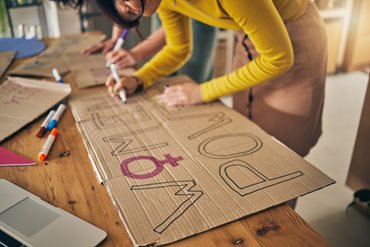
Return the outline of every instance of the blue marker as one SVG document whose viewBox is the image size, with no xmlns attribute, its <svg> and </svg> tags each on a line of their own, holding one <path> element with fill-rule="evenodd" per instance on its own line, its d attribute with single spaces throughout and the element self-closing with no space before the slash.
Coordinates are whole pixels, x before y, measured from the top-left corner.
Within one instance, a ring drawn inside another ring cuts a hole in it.
<svg viewBox="0 0 370 247">
<path fill-rule="evenodd" d="M 67 107 L 63 104 L 60 104 L 52 119 L 50 121 L 47 127 L 48 130 L 51 130 L 57 125 L 60 118 L 66 108 Z"/>
<path fill-rule="evenodd" d="M 55 67 L 54 69 L 53 67 L 52 72 L 52 73 L 58 83 L 64 83 L 63 79 L 62 78 Z"/>
</svg>

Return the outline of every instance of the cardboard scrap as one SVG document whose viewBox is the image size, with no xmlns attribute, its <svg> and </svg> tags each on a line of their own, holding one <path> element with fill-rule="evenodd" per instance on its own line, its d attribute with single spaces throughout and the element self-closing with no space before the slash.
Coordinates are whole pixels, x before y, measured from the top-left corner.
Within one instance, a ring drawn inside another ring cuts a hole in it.
<svg viewBox="0 0 370 247">
<path fill-rule="evenodd" d="M 9 77 L 0 87 L 0 142 L 17 131 L 30 122 L 34 120 L 71 93 L 71 88 L 69 84 L 63 84 L 38 80 L 13 77 Z"/>
<path fill-rule="evenodd" d="M 16 52 L 14 51 L 11 51 L 7 52 L 0 52 L 0 78 L 1 78 L 13 60 L 15 56 Z"/>
<path fill-rule="evenodd" d="M 110 70 L 106 68 L 106 62 L 103 54 L 97 54 L 86 56 L 76 52 L 74 53 L 70 53 L 66 54 L 66 60 L 71 69 L 71 71 L 75 79 L 76 83 L 79 88 L 84 88 L 101 85 L 104 85 L 107 78 L 110 74 Z M 125 69 L 119 71 L 121 76 L 128 76 L 133 74 L 134 70 L 129 68 Z"/>
<path fill-rule="evenodd" d="M 42 54 L 34 58 L 9 72 L 9 74 L 13 75 L 30 76 L 36 76 L 48 78 L 53 78 L 51 71 L 53 68 L 57 68 L 59 72 L 62 76 L 68 72 L 70 68 L 65 59 L 64 54 L 72 52 L 81 52 L 85 48 L 92 44 L 98 43 L 105 38 L 105 35 L 99 34 L 101 35 L 84 33 L 85 34 L 80 34 L 65 36 L 60 38 L 46 49 Z"/>
<path fill-rule="evenodd" d="M 238 113 L 218 102 L 188 107 L 167 107 L 154 102 L 152 97 L 162 92 L 165 84 L 173 85 L 190 79 L 183 77 L 160 80 L 152 87 L 142 94 L 129 98 L 126 104 L 111 98 L 105 88 L 95 88 L 75 94 L 69 102 L 79 130 L 82 135 L 92 163 L 98 176 L 105 185 L 135 245 L 160 244 L 170 243 L 204 231 L 309 193 L 336 182 L 270 136 L 252 122 Z"/>
</svg>

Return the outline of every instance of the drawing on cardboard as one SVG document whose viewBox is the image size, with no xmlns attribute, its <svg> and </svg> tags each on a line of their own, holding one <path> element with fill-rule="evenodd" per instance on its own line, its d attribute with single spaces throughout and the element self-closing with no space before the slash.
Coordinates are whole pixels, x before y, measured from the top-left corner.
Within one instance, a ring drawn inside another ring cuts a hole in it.
<svg viewBox="0 0 370 247">
<path fill-rule="evenodd" d="M 160 160 L 152 156 L 137 156 L 129 158 L 121 162 L 121 170 L 123 175 L 134 179 L 147 179 L 155 176 L 161 173 L 163 169 L 165 164 L 169 164 L 173 167 L 180 165 L 176 162 L 183 160 L 183 157 L 179 156 L 177 157 L 173 157 L 169 154 L 164 155 L 165 159 L 164 160 Z M 142 174 L 137 174 L 130 171 L 129 166 L 132 162 L 136 161 L 140 161 L 138 160 L 148 160 L 152 162 L 154 164 L 156 168 L 152 171 L 148 173 Z"/>
<path fill-rule="evenodd" d="M 156 103 L 155 102 L 154 107 L 158 110 L 160 114 L 168 120 L 180 120 L 186 118 L 191 118 L 204 117 L 204 112 L 205 108 L 212 107 L 213 105 L 212 103 L 201 106 L 190 106 L 192 107 L 186 106 L 168 107 L 164 105 Z"/>
<path fill-rule="evenodd" d="M 291 180 L 304 175 L 301 171 L 297 171 L 276 177 L 270 178 L 267 177 L 251 165 L 243 161 L 239 160 L 233 160 L 228 162 L 221 165 L 219 169 L 219 173 L 221 177 L 228 186 L 234 191 L 243 197 L 247 195 L 263 189 L 269 187 Z M 235 174 L 241 175 L 241 169 L 243 169 L 242 173 L 246 173 L 249 175 L 238 176 L 240 181 L 237 181 L 237 178 L 232 176 L 231 173 L 232 169 L 235 169 Z"/>
<path fill-rule="evenodd" d="M 136 107 L 130 111 L 126 109 L 123 110 L 118 114 L 106 116 L 100 116 L 99 112 L 90 114 L 95 125 L 98 129 L 102 129 L 116 127 L 123 125 L 126 125 L 140 122 L 141 121 L 147 121 L 151 119 L 149 115 L 143 109 L 140 105 Z M 109 105 L 111 106 L 106 106 L 106 108 L 114 107 L 114 105 Z"/>
<path fill-rule="evenodd" d="M 31 101 L 29 100 L 38 96 L 36 95 L 39 94 L 43 92 L 44 91 L 40 88 L 25 87 L 21 84 L 13 83 L 12 79 L 8 79 L 8 83 L 5 84 L 1 87 L 0 92 L 1 100 L 4 105 L 8 105 L 7 107 L 14 104 L 19 105 L 24 104 L 28 104 L 26 103 Z"/>
<path fill-rule="evenodd" d="M 175 194 L 177 196 L 185 196 L 189 198 L 179 205 L 175 211 L 160 224 L 153 229 L 156 233 L 161 234 L 173 223 L 182 215 L 203 195 L 203 191 L 196 189 L 198 190 L 192 188 L 196 186 L 196 182 L 192 180 L 186 180 L 182 181 L 170 181 L 158 183 L 139 185 L 135 185 L 131 187 L 131 190 L 138 190 L 153 189 L 171 187 L 181 187 Z"/>
<path fill-rule="evenodd" d="M 154 131 L 159 129 L 159 126 L 153 126 L 143 129 L 139 129 L 119 134 L 111 136 L 105 137 L 103 139 L 104 142 L 115 143 L 119 143 L 119 145 L 111 152 L 112 156 L 116 156 L 125 154 L 136 153 L 142 151 L 146 151 L 154 149 L 163 147 L 168 146 L 168 142 L 164 142 L 155 144 L 149 144 L 151 145 L 145 144 L 144 146 L 141 142 L 139 147 L 129 148 L 127 147 L 135 140 L 131 139 L 127 139 L 128 136 L 133 136 L 135 139 L 136 135 L 137 135 L 150 132 L 150 131 Z M 138 140 L 135 141 L 139 142 Z"/>
<path fill-rule="evenodd" d="M 203 129 L 196 132 L 188 136 L 188 139 L 192 140 L 210 131 L 218 128 L 232 122 L 232 119 L 230 118 L 225 118 L 225 114 L 223 113 L 216 113 L 216 115 L 211 116 L 211 118 L 207 120 L 212 123 L 212 124 L 208 126 Z"/>
<path fill-rule="evenodd" d="M 206 157 L 216 159 L 220 159 L 233 158 L 248 155 L 253 153 L 259 150 L 263 145 L 261 139 L 249 133 L 234 133 L 232 134 L 220 135 L 209 138 L 205 140 L 198 146 L 198 150 L 200 154 Z M 234 153 L 228 153 L 220 152 L 223 145 L 222 143 L 232 143 L 238 148 L 242 147 L 245 149 Z M 220 149 L 208 150 L 215 146 L 217 147 L 217 144 L 219 144 Z M 236 138 L 236 141 L 229 140 L 232 138 Z M 238 141 L 243 141 L 238 146 Z"/>
</svg>

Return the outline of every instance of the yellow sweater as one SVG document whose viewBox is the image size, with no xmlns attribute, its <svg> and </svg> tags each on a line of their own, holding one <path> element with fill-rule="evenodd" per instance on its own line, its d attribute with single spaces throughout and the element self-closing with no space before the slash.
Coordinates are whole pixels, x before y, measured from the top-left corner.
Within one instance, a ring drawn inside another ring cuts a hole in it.
<svg viewBox="0 0 370 247">
<path fill-rule="evenodd" d="M 309 0 L 162 0 L 158 10 L 166 35 L 166 46 L 147 63 L 135 73 L 143 82 L 145 87 L 150 86 L 154 80 L 162 76 L 170 74 L 180 68 L 190 58 L 192 50 L 192 35 L 190 18 L 198 20 L 207 24 L 222 28 L 243 31 L 249 36 L 260 56 L 238 69 L 224 76 L 210 80 L 201 84 L 201 94 L 204 101 L 211 101 L 219 97 L 237 92 L 277 76 L 289 69 L 293 63 L 293 49 L 284 23 L 296 20 L 304 13 Z"/>
</svg>

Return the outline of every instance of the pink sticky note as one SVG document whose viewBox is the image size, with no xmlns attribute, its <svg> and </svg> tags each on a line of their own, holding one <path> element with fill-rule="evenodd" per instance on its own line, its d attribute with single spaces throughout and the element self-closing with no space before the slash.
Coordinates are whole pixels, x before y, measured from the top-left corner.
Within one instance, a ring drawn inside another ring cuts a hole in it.
<svg viewBox="0 0 370 247">
<path fill-rule="evenodd" d="M 28 166 L 37 164 L 34 161 L 30 160 L 27 159 L 5 148 L 1 147 L 0 148 L 0 167 L 3 166 Z"/>
</svg>

